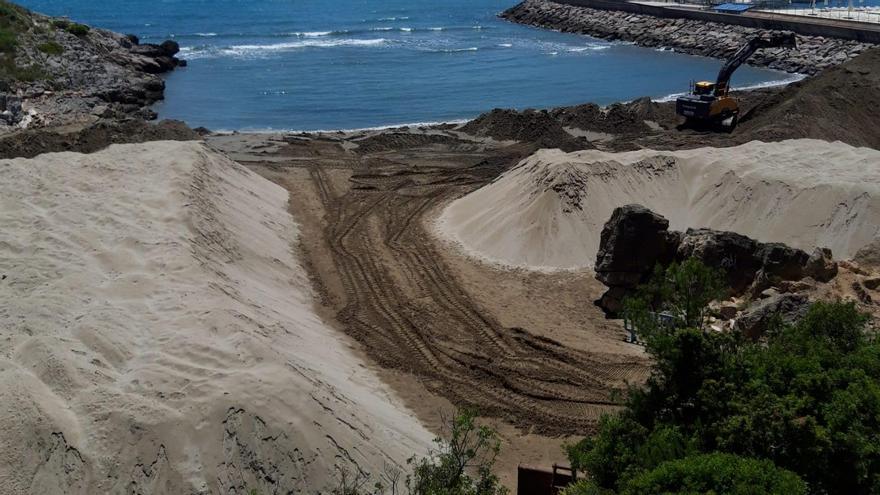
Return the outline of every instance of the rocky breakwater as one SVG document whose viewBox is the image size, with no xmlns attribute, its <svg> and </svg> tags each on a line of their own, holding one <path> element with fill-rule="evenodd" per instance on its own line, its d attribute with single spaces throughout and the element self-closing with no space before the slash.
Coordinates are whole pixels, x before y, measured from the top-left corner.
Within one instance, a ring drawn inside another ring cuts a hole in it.
<svg viewBox="0 0 880 495">
<path fill-rule="evenodd" d="M 38 14 L 4 1 L 0 1 L 0 30 L 9 41 L 0 47 L 0 133 L 23 129 L 94 123 L 98 119 L 156 119 L 156 114 L 148 107 L 164 97 L 165 84 L 159 75 L 186 64 L 175 57 L 179 51 L 177 43 L 170 40 L 159 44 L 141 44 L 136 36 L 120 34 L 79 24 L 63 18 L 54 18 Z"/>
<path fill-rule="evenodd" d="M 725 59 L 734 54 L 747 39 L 762 32 L 757 29 L 740 26 L 685 19 L 667 19 L 651 16 L 611 10 L 602 10 L 561 4 L 544 0 L 527 0 L 500 14 L 503 18 L 517 23 L 567 32 L 583 34 L 606 40 L 632 42 L 645 47 L 670 49 L 689 54 Z M 771 68 L 787 72 L 812 75 L 826 68 L 845 62 L 875 45 L 839 39 L 799 35 L 797 49 L 760 49 L 749 61 L 750 65 Z"/>
<path fill-rule="evenodd" d="M 668 231 L 669 223 L 666 218 L 639 205 L 628 205 L 616 209 L 603 229 L 595 269 L 597 279 L 609 287 L 597 303 L 610 317 L 619 316 L 623 308 L 623 300 L 641 284 L 647 282 L 657 265 L 665 266 L 673 262 L 696 258 L 708 266 L 720 270 L 725 278 L 728 295 L 732 297 L 742 296 L 761 301 L 758 312 L 741 315 L 740 327 L 748 336 L 759 336 L 769 321 L 769 317 L 780 307 L 798 310 L 806 306 L 807 300 L 797 289 L 832 280 L 839 272 L 830 250 L 817 247 L 812 254 L 780 243 L 762 243 L 737 233 L 707 229 L 689 229 L 683 232 Z"/>
</svg>

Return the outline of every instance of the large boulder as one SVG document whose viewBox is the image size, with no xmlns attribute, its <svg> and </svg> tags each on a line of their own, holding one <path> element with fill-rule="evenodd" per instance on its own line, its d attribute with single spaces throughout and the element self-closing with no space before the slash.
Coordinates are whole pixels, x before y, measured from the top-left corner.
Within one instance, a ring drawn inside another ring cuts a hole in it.
<svg viewBox="0 0 880 495">
<path fill-rule="evenodd" d="M 837 276 L 838 272 L 838 264 L 833 260 L 833 256 L 831 250 L 827 248 L 822 248 L 816 247 L 807 262 L 804 271 L 805 275 L 812 278 L 817 281 L 822 282 L 828 282 Z"/>
<path fill-rule="evenodd" d="M 689 229 L 684 235 L 677 253 L 679 259 L 697 258 L 707 266 L 720 269 L 725 273 L 727 286 L 732 294 L 741 294 L 752 284 L 762 267 L 762 261 L 758 254 L 760 245 L 757 241 L 737 233 L 707 229 Z"/>
<path fill-rule="evenodd" d="M 622 300 L 628 292 L 647 280 L 657 264 L 665 265 L 674 261 L 681 234 L 668 231 L 669 223 L 667 219 L 640 205 L 627 205 L 615 209 L 611 217 L 602 230 L 599 249 L 595 266 L 596 278 L 611 288 L 596 303 L 610 315 L 616 315 L 622 308 Z"/>
<path fill-rule="evenodd" d="M 736 296 L 748 293 L 755 296 L 770 288 L 798 282 L 808 276 L 825 283 L 837 274 L 837 265 L 831 258 L 831 250 L 817 249 L 812 256 L 801 250 L 779 243 L 762 243 L 741 234 L 702 228 L 687 230 L 684 234 L 669 230 L 669 223 L 666 218 L 640 205 L 628 205 L 616 209 L 602 230 L 595 268 L 596 278 L 610 288 L 596 303 L 611 317 L 619 316 L 623 301 L 636 287 L 649 279 L 655 266 L 695 258 L 707 266 L 719 270 L 724 274 L 728 295 Z"/>
<path fill-rule="evenodd" d="M 674 260 L 680 236 L 668 231 L 669 223 L 667 219 L 640 205 L 627 205 L 615 209 L 611 217 L 602 230 L 595 268 L 597 278 L 608 285 L 615 286 L 633 286 L 642 282 L 658 263 L 667 264 Z"/>
<path fill-rule="evenodd" d="M 768 243 L 761 245 L 757 255 L 761 260 L 763 273 L 771 279 L 788 280 L 801 280 L 804 276 L 805 268 L 810 257 L 807 253 L 799 249 L 793 248 L 781 243 Z"/>
<path fill-rule="evenodd" d="M 756 340 L 763 336 L 773 321 L 778 317 L 781 324 L 791 324 L 802 318 L 809 308 L 809 301 L 806 296 L 799 294 L 780 294 L 759 300 L 745 310 L 736 321 L 736 327 L 745 337 Z"/>
<path fill-rule="evenodd" d="M 862 267 L 872 270 L 880 270 L 880 237 L 877 237 L 870 243 L 862 248 L 854 255 L 853 260 Z"/>
</svg>

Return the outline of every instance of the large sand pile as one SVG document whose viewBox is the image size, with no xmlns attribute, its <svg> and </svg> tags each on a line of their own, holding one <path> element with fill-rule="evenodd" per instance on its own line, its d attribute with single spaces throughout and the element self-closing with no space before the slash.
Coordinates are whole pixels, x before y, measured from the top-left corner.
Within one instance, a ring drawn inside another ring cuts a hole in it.
<svg viewBox="0 0 880 495">
<path fill-rule="evenodd" d="M 765 242 L 776 241 L 809 250 L 818 245 L 831 248 L 837 257 L 849 257 L 880 233 L 880 151 L 815 140 L 791 140 L 778 143 L 753 142 L 733 148 L 708 148 L 671 152 L 644 150 L 615 154 L 591 150 L 567 154 L 557 150 L 541 150 L 498 178 L 494 182 L 448 205 L 436 223 L 442 236 L 460 244 L 472 255 L 506 265 L 545 269 L 573 269 L 591 266 L 595 259 L 602 227 L 616 207 L 637 202 L 667 217 L 675 230 L 702 227 L 735 231 Z"/>
<path fill-rule="evenodd" d="M 162 142 L 112 147 L 92 155 L 65 153 L 0 162 L 0 429 L 0 489 L 4 494 L 191 493 L 242 493 L 245 486 L 267 493 L 315 492 L 334 484 L 335 467 L 378 472 L 426 449 L 430 436 L 361 363 L 343 340 L 314 315 L 307 277 L 292 251 L 299 230 L 288 212 L 287 192 L 197 143 Z"/>
</svg>

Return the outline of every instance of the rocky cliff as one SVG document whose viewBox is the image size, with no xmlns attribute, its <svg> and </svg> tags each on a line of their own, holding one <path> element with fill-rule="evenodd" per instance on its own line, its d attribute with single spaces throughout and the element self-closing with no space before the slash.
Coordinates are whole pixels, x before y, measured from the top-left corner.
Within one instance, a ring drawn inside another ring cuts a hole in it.
<svg viewBox="0 0 880 495">
<path fill-rule="evenodd" d="M 165 85 L 159 75 L 186 64 L 175 57 L 179 50 L 178 44 L 170 40 L 158 45 L 139 43 L 137 37 L 94 28 L 62 18 L 54 18 L 34 13 L 6 1 L 0 1 L 0 112 L 0 134 L 26 128 L 54 127 L 75 124 L 90 124 L 102 119 L 128 119 L 150 120 L 157 117 L 148 107 L 163 97 Z"/>
</svg>

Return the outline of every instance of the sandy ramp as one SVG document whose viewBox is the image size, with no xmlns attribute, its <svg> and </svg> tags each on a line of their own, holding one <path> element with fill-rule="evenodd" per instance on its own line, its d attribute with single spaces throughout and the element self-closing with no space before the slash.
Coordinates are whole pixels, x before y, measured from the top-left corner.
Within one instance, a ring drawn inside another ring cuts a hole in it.
<svg viewBox="0 0 880 495">
<path fill-rule="evenodd" d="M 267 493 L 314 492 L 335 484 L 335 467 L 379 472 L 425 450 L 431 437 L 348 348 L 346 343 L 313 313 L 308 278 L 292 252 L 299 231 L 288 211 L 287 192 L 197 143 L 160 142 L 112 147 L 92 155 L 65 153 L 0 162 L 0 428 L 0 485 L 4 494 L 187 493 L 242 493 L 245 486 Z"/>
<path fill-rule="evenodd" d="M 622 153 L 583 151 L 566 154 L 558 150 L 541 150 L 490 184 L 450 204 L 438 218 L 437 229 L 442 237 L 462 245 L 467 252 L 479 258 L 504 265 L 544 269 L 573 269 L 590 267 L 594 261 L 602 227 L 616 207 L 636 202 L 667 216 L 673 229 L 704 227 L 735 231 L 766 242 L 783 242 L 808 250 L 817 246 L 830 247 L 838 258 L 850 257 L 880 233 L 880 151 L 815 140 L 790 140 L 777 143 L 751 142 L 734 148 L 706 148 L 673 152 L 644 150 Z"/>
</svg>

